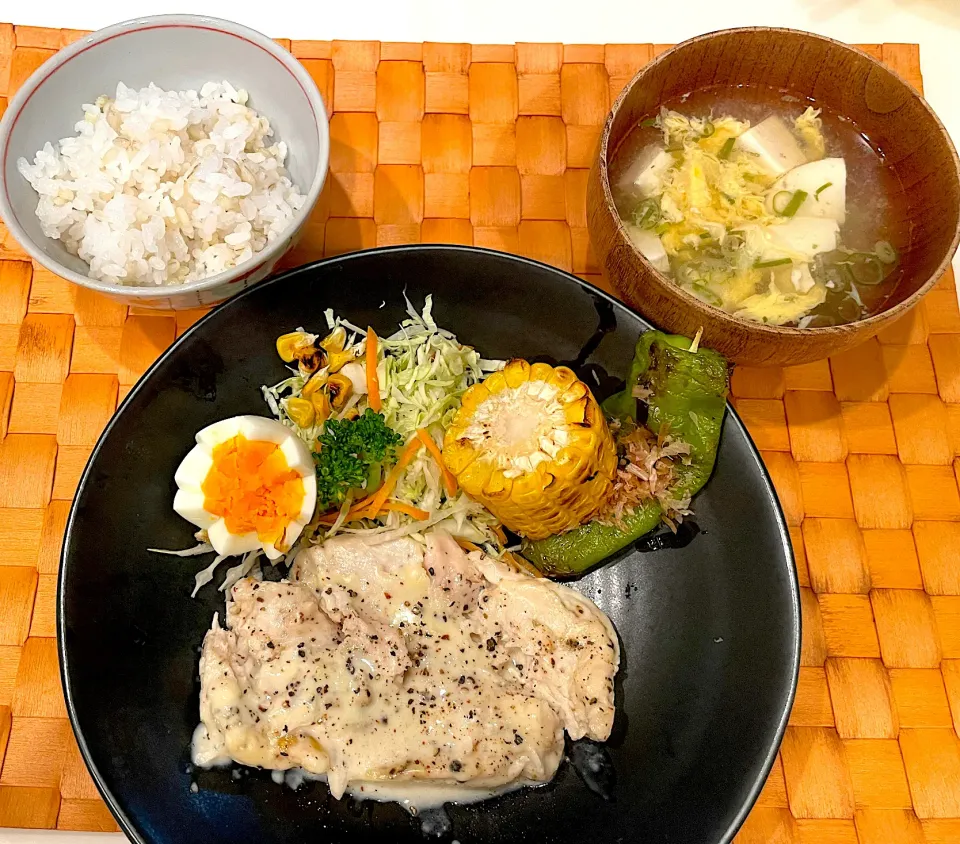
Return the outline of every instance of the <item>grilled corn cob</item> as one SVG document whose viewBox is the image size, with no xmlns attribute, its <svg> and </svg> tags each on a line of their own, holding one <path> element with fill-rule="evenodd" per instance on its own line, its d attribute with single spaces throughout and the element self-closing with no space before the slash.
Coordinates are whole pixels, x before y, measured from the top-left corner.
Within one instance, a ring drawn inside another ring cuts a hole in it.
<svg viewBox="0 0 960 844">
<path fill-rule="evenodd" d="M 466 492 L 487 507 L 506 527 L 530 539 L 539 539 L 574 528 L 592 517 L 610 495 L 617 461 L 615 444 L 602 412 L 588 387 L 568 368 L 513 360 L 502 370 L 467 390 L 455 419 L 446 432 L 443 453 L 444 462 Z"/>
</svg>

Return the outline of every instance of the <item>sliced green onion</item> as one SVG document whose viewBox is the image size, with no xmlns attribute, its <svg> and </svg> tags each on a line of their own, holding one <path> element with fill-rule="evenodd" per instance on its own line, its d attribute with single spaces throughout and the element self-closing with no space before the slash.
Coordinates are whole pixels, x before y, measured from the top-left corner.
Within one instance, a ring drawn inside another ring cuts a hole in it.
<svg viewBox="0 0 960 844">
<path fill-rule="evenodd" d="M 773 195 L 772 206 L 775 213 L 779 215 L 784 213 L 783 212 L 790 202 L 793 195 L 790 191 L 782 190 Z"/>
<path fill-rule="evenodd" d="M 642 201 L 637 207 L 634 213 L 635 224 L 644 229 L 652 229 L 658 225 L 661 219 L 661 211 L 658 203 L 655 199 L 649 198 Z"/>
<path fill-rule="evenodd" d="M 852 274 L 849 271 L 849 267 L 835 264 L 824 265 L 819 261 L 814 267 L 814 277 L 822 280 L 827 289 L 839 292 L 847 290 L 851 287 L 853 280 Z"/>
<path fill-rule="evenodd" d="M 848 295 L 841 300 L 836 307 L 836 314 L 838 319 L 847 323 L 855 321 L 863 316 L 863 310 L 856 300 Z"/>
<path fill-rule="evenodd" d="M 820 193 L 821 193 L 827 189 L 832 186 L 833 182 L 827 182 L 822 185 L 818 188 L 816 190 L 814 195 L 816 200 L 819 201 L 819 197 Z"/>
<path fill-rule="evenodd" d="M 734 147 L 736 141 L 736 137 L 730 137 L 725 141 L 718 154 L 719 158 L 724 160 L 729 159 Z"/>
<path fill-rule="evenodd" d="M 794 216 L 808 196 L 808 192 L 799 189 L 794 192 L 792 197 L 782 211 L 778 212 L 781 216 L 788 217 Z"/>
<path fill-rule="evenodd" d="M 701 282 L 693 282 L 691 285 L 692 291 L 696 296 L 704 301 L 708 304 L 718 307 L 722 306 L 722 301 L 720 297 Z"/>
<path fill-rule="evenodd" d="M 881 240 L 875 244 L 875 250 L 876 256 L 883 264 L 893 264 L 897 259 L 897 253 L 895 249 L 889 242 Z"/>
<path fill-rule="evenodd" d="M 692 284 L 703 283 L 699 273 L 699 268 L 693 264 L 690 258 L 685 255 L 680 255 L 681 263 L 677 266 L 676 275 L 680 281 Z"/>
<path fill-rule="evenodd" d="M 652 128 L 657 126 L 658 122 L 658 118 L 647 118 L 640 122 L 639 126 L 645 128 Z"/>
<path fill-rule="evenodd" d="M 711 239 L 712 235 L 708 232 L 701 232 L 699 236 L 702 239 Z"/>
<path fill-rule="evenodd" d="M 816 314 L 803 319 L 808 320 L 803 327 L 806 328 L 813 328 L 832 327 L 836 325 L 837 321 L 835 318 L 825 314 Z"/>
<path fill-rule="evenodd" d="M 875 286 L 882 282 L 886 274 L 882 264 L 875 256 L 869 255 L 853 264 L 850 268 L 852 274 L 857 284 L 867 286 Z"/>
<path fill-rule="evenodd" d="M 785 265 L 793 263 L 791 258 L 783 258 L 781 259 L 777 259 L 765 261 L 759 261 L 754 264 L 754 268 L 759 269 L 763 269 Z"/>
<path fill-rule="evenodd" d="M 855 288 L 855 284 L 856 280 L 851 269 L 852 264 L 846 263 L 838 266 L 840 276 L 844 283 L 839 289 L 851 290 Z"/>
<path fill-rule="evenodd" d="M 707 120 L 704 124 L 703 129 L 701 134 L 703 138 L 707 138 L 712 136 L 716 130 L 714 124 Z"/>
</svg>

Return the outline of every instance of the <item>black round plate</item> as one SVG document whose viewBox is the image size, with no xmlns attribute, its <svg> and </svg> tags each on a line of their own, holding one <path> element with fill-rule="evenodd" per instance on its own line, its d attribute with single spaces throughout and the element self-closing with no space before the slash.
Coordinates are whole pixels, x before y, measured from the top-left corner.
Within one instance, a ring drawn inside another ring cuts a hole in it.
<svg viewBox="0 0 960 844">
<path fill-rule="evenodd" d="M 576 365 L 603 398 L 626 370 L 638 335 L 650 326 L 608 295 L 570 275 L 528 260 L 473 248 L 416 246 L 360 252 L 302 267 L 244 292 L 204 318 L 167 351 L 131 392 L 101 438 L 81 481 L 67 528 L 58 597 L 58 634 L 68 711 L 91 774 L 126 833 L 136 842 L 198 844 L 273 842 L 422 842 L 421 824 L 396 805 L 333 800 L 323 783 L 307 783 L 298 790 L 275 784 L 266 772 L 241 770 L 191 771 L 187 749 L 198 718 L 197 647 L 224 599 L 213 583 L 191 600 L 192 577 L 206 559 L 157 556 L 146 549 L 191 547 L 192 527 L 173 513 L 174 471 L 199 429 L 220 418 L 247 413 L 269 415 L 259 388 L 285 377 L 274 347 L 276 336 L 300 326 L 323 331 L 325 308 L 386 335 L 404 318 L 403 290 L 418 308 L 432 292 L 435 318 L 487 357 L 556 360 Z M 623 642 L 615 730 L 605 750 L 613 772 L 597 794 L 569 761 L 564 763 L 553 783 L 472 806 L 449 807 L 452 825 L 441 840 L 462 842 L 725 842 L 731 839 L 758 794 L 773 761 L 791 706 L 798 672 L 800 621 L 797 578 L 785 523 L 769 479 L 745 430 L 731 409 L 728 414 L 714 477 L 694 502 L 699 533 L 686 547 L 626 555 L 575 584 L 609 614 Z"/>
</svg>

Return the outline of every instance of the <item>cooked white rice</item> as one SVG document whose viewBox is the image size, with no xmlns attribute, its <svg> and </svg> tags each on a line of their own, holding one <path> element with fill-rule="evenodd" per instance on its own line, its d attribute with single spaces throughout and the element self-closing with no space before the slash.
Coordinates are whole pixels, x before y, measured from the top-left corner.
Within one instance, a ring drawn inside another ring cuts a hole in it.
<svg viewBox="0 0 960 844">
<path fill-rule="evenodd" d="M 95 104 L 84 104 L 85 119 L 76 124 L 77 136 L 59 140 L 58 149 L 48 142 L 31 163 L 20 157 L 17 167 L 40 196 L 36 211 L 46 236 L 61 240 L 66 248 L 88 264 L 91 278 L 128 285 L 157 285 L 186 282 L 210 276 L 246 261 L 283 233 L 305 200 L 284 169 L 287 147 L 282 141 L 274 142 L 270 122 L 247 105 L 248 93 L 227 83 L 208 82 L 198 91 L 164 91 L 152 84 L 138 91 L 119 83 L 115 99 L 100 97 Z"/>
</svg>

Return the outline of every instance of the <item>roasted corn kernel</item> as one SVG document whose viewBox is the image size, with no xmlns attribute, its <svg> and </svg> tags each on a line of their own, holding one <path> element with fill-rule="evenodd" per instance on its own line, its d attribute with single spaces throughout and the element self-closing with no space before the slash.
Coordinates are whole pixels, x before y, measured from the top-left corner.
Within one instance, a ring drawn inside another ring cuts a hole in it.
<svg viewBox="0 0 960 844">
<path fill-rule="evenodd" d="M 326 421 L 329 417 L 332 411 L 330 400 L 326 392 L 322 390 L 318 390 L 311 395 L 310 400 L 315 411 L 315 421 L 318 423 Z"/>
<path fill-rule="evenodd" d="M 338 326 L 320 343 L 321 347 L 331 354 L 342 352 L 344 348 L 346 340 L 346 331 L 342 326 Z"/>
<path fill-rule="evenodd" d="M 301 375 L 307 376 L 322 370 L 326 366 L 327 354 L 322 348 L 317 347 L 308 354 L 305 354 L 297 359 L 298 367 Z"/>
<path fill-rule="evenodd" d="M 331 405 L 333 409 L 338 410 L 342 409 L 345 405 L 352 392 L 352 383 L 349 377 L 340 374 L 333 374 L 328 380 L 325 388 L 330 400 Z"/>
<path fill-rule="evenodd" d="M 445 435 L 443 460 L 467 493 L 482 503 L 510 529 L 533 540 L 569 530 L 592 518 L 609 497 L 615 475 L 617 458 L 614 440 L 601 410 L 588 387 L 568 368 L 516 360 L 465 392 L 461 407 Z"/>
<path fill-rule="evenodd" d="M 327 368 L 330 373 L 337 373 L 344 366 L 355 359 L 356 354 L 352 351 L 331 352 L 327 358 Z"/>
<path fill-rule="evenodd" d="M 302 397 L 309 398 L 327 383 L 329 375 L 329 368 L 324 368 L 313 374 L 305 383 L 301 391 Z"/>
<path fill-rule="evenodd" d="M 318 336 L 301 331 L 296 331 L 280 336 L 276 342 L 277 352 L 283 361 L 290 363 L 301 358 L 302 356 L 312 354 L 315 350 L 315 343 Z"/>
<path fill-rule="evenodd" d="M 308 400 L 296 397 L 292 397 L 286 400 L 286 410 L 289 417 L 301 428 L 307 428 L 313 425 L 316 417 L 314 405 Z"/>
</svg>

